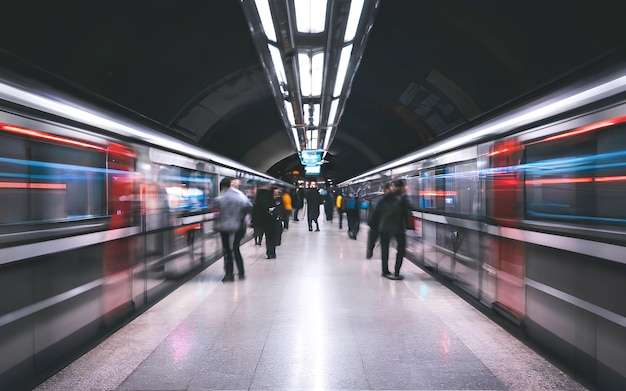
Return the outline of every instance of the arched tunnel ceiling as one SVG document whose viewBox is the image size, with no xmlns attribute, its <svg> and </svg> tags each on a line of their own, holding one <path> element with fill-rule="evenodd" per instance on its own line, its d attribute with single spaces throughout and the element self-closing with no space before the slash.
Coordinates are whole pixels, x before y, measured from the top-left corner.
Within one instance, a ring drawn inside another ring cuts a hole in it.
<svg viewBox="0 0 626 391">
<path fill-rule="evenodd" d="M 360 64 L 322 176 L 343 180 L 414 150 L 451 130 L 588 62 L 626 45 L 626 8 L 624 0 L 533 0 L 515 1 L 485 0 L 382 0 Z M 276 177 L 300 167 L 265 78 L 239 0 L 49 1 L 22 0 L 3 5 L 3 20 L 0 26 L 0 48 L 171 128 L 173 134 Z"/>
</svg>

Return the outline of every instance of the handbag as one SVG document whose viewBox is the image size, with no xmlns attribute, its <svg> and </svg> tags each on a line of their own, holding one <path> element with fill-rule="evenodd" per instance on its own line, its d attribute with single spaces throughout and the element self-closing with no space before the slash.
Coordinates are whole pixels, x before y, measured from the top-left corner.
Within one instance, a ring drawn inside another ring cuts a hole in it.
<svg viewBox="0 0 626 391">
<path fill-rule="evenodd" d="M 267 209 L 269 210 L 268 211 L 273 220 L 277 221 L 281 221 L 282 219 L 282 214 L 280 213 L 280 209 L 276 207 L 271 207 Z"/>
</svg>

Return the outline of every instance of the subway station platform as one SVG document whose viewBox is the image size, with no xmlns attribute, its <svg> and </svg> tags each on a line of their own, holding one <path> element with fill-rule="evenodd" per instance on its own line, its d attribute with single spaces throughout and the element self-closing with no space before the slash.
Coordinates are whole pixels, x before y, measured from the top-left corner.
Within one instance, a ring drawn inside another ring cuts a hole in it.
<svg viewBox="0 0 626 391">
<path fill-rule="evenodd" d="M 366 225 L 362 225 L 357 241 L 348 238 L 345 219 L 343 230 L 338 229 L 338 220 L 325 221 L 320 217 L 320 232 L 309 232 L 305 221 L 291 222 L 274 259 L 265 259 L 265 249 L 249 241 L 242 246 L 247 279 L 222 284 L 223 262 L 219 260 L 110 337 L 36 388 L 40 391 L 49 390 L 369 390 L 580 390 L 586 389 L 407 259 L 401 270 L 404 280 L 393 281 L 380 276 L 380 251 L 377 246 L 373 260 L 365 260 Z"/>
</svg>

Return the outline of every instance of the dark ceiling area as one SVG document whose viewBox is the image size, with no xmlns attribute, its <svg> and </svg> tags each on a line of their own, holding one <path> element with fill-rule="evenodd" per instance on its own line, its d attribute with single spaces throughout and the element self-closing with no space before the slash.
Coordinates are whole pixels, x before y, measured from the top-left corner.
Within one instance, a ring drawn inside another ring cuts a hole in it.
<svg viewBox="0 0 626 391">
<path fill-rule="evenodd" d="M 491 111 L 579 67 L 626 45 L 626 1 L 604 0 L 381 0 L 342 118 L 321 176 L 342 181 L 410 152 Z M 167 126 L 174 135 L 278 178 L 302 166 L 284 127 L 247 26 L 240 0 L 42 1 L 23 0 L 3 5 L 0 27 L 0 48 L 142 115 Z"/>
</svg>

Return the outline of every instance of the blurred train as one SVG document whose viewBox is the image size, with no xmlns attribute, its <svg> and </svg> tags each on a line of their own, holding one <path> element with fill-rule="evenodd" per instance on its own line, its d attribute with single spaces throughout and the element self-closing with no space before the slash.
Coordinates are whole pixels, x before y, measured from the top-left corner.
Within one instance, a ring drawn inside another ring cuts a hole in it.
<svg viewBox="0 0 626 391">
<path fill-rule="evenodd" d="M 239 178 L 240 189 L 252 199 L 258 186 L 294 187 L 264 174 L 166 135 L 167 129 L 107 101 L 84 92 L 13 58 L 4 52 L 0 54 L 0 298 L 0 390 L 28 389 L 87 349 L 104 336 L 143 311 L 184 282 L 186 278 L 206 267 L 223 255 L 219 235 L 212 229 L 216 213 L 213 204 L 222 177 Z"/>
<path fill-rule="evenodd" d="M 405 178 L 412 209 L 412 226 L 407 235 L 407 257 L 418 265 L 449 280 L 486 306 L 516 323 L 529 338 L 566 365 L 586 383 L 599 390 L 626 390 L 626 55 L 614 53 L 488 115 L 452 132 L 450 136 L 338 185 L 344 193 L 358 193 L 362 199 L 370 199 L 380 193 L 385 182 Z"/>
</svg>

